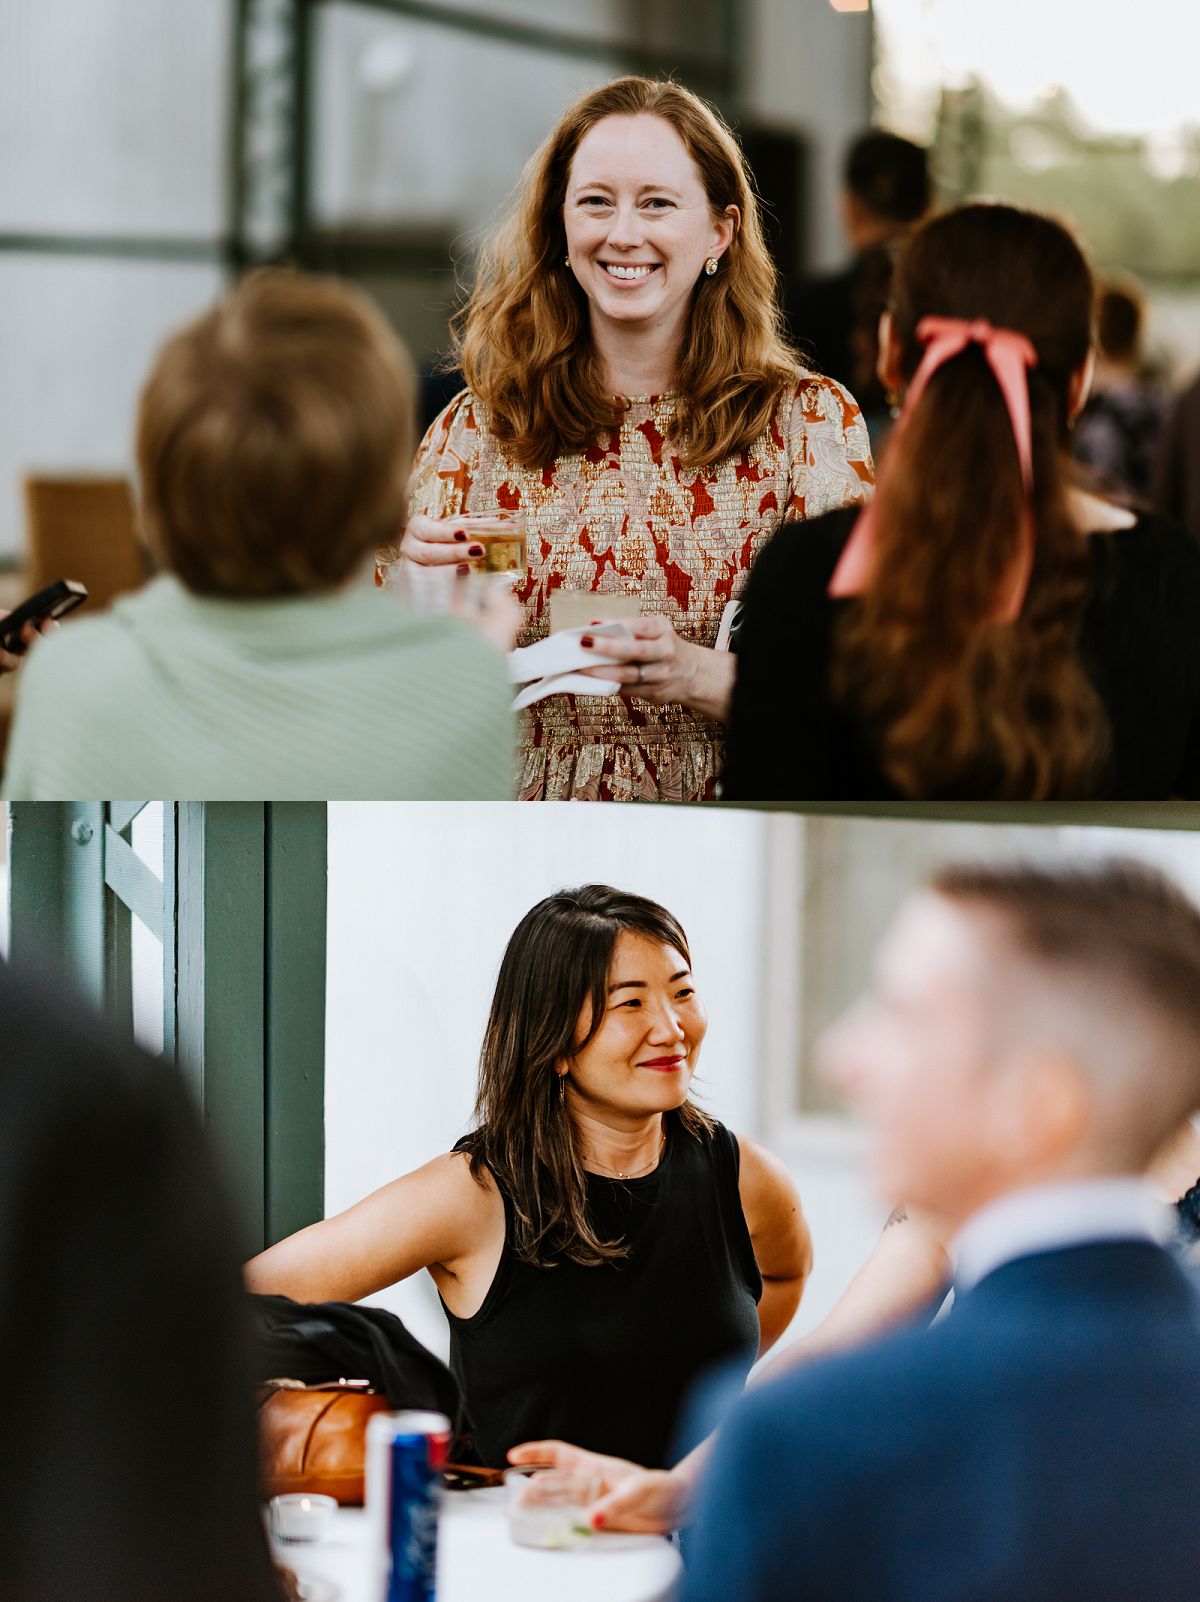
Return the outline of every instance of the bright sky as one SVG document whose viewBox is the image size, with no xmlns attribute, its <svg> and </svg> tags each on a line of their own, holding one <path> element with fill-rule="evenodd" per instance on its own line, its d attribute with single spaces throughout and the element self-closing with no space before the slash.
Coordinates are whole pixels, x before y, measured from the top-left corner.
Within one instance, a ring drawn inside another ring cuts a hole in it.
<svg viewBox="0 0 1200 1602">
<path fill-rule="evenodd" d="M 1095 130 L 1169 139 L 1189 125 L 1200 128 L 1200 0 L 873 0 L 889 71 L 905 91 L 920 93 L 979 74 L 1010 105 L 1023 107 L 1054 85 L 1065 88 Z"/>
</svg>

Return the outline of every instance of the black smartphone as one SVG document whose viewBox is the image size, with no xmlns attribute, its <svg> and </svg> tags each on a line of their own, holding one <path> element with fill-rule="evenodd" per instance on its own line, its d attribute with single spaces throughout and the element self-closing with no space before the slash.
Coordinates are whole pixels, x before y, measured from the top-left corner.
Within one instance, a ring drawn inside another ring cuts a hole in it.
<svg viewBox="0 0 1200 1602">
<path fill-rule="evenodd" d="M 70 580 L 59 580 L 26 600 L 6 617 L 0 618 L 0 648 L 16 655 L 24 654 L 26 647 L 19 635 L 25 624 L 31 621 L 38 624 L 48 620 L 57 620 L 88 600 L 88 591 L 81 582 Z"/>
</svg>

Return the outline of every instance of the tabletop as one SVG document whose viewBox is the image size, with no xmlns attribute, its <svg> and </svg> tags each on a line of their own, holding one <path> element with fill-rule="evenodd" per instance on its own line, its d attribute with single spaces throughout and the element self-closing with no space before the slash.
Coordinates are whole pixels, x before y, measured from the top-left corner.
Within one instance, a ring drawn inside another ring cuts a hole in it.
<svg viewBox="0 0 1200 1602">
<path fill-rule="evenodd" d="M 445 1494 L 439 1532 L 437 1602 L 477 1602 L 480 1597 L 513 1602 L 576 1602 L 669 1602 L 681 1572 L 678 1550 L 662 1537 L 600 1532 L 590 1537 L 584 1546 L 564 1551 L 542 1551 L 516 1546 L 508 1536 L 504 1489 L 481 1489 Z M 316 1544 L 272 1544 L 276 1559 L 294 1570 L 315 1599 L 342 1602 L 379 1602 L 372 1583 L 373 1566 L 365 1511 L 343 1508 L 335 1514 L 331 1536 Z"/>
</svg>

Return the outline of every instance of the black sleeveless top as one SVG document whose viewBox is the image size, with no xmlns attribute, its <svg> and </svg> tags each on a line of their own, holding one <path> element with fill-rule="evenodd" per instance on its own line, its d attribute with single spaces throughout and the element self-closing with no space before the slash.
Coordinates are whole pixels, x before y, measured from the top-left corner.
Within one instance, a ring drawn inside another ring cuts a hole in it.
<svg viewBox="0 0 1200 1602">
<path fill-rule="evenodd" d="M 475 1428 L 474 1443 L 484 1464 L 503 1466 L 508 1448 L 526 1440 L 556 1438 L 653 1467 L 666 1467 L 682 1402 L 699 1374 L 714 1363 L 738 1359 L 747 1373 L 754 1360 L 759 1336 L 757 1305 L 763 1289 L 738 1191 L 739 1149 L 733 1133 L 717 1123 L 712 1136 L 697 1141 L 668 1114 L 663 1158 L 652 1174 L 624 1181 L 588 1175 L 589 1211 L 602 1238 L 625 1240 L 631 1253 L 619 1262 L 590 1268 L 566 1261 L 542 1270 L 520 1260 L 511 1252 L 511 1205 L 505 1196 L 506 1240 L 497 1271 L 479 1312 L 459 1319 L 444 1305 L 451 1332 L 450 1367 L 460 1381 Z"/>
</svg>

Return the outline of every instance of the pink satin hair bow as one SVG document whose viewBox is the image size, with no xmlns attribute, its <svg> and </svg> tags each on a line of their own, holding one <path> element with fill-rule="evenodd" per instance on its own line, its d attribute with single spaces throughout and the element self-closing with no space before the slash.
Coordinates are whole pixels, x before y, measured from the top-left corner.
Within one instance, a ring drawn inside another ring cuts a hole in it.
<svg viewBox="0 0 1200 1602">
<path fill-rule="evenodd" d="M 926 349 L 911 383 L 891 443 L 892 450 L 898 446 L 907 423 L 931 376 L 941 365 L 975 342 L 980 345 L 1001 389 L 1012 425 L 1026 496 L 1020 551 L 998 595 L 994 616 L 1002 622 L 1013 623 L 1020 614 L 1027 590 L 1034 559 L 1034 528 L 1031 505 L 1032 481 L 1032 442 L 1027 370 L 1037 365 L 1037 354 L 1031 342 L 1019 332 L 996 328 L 985 319 L 969 320 L 930 316 L 920 320 L 915 333 Z M 829 584 L 829 595 L 839 597 L 862 594 L 872 578 L 876 557 L 873 503 L 867 503 L 855 524 Z"/>
</svg>

